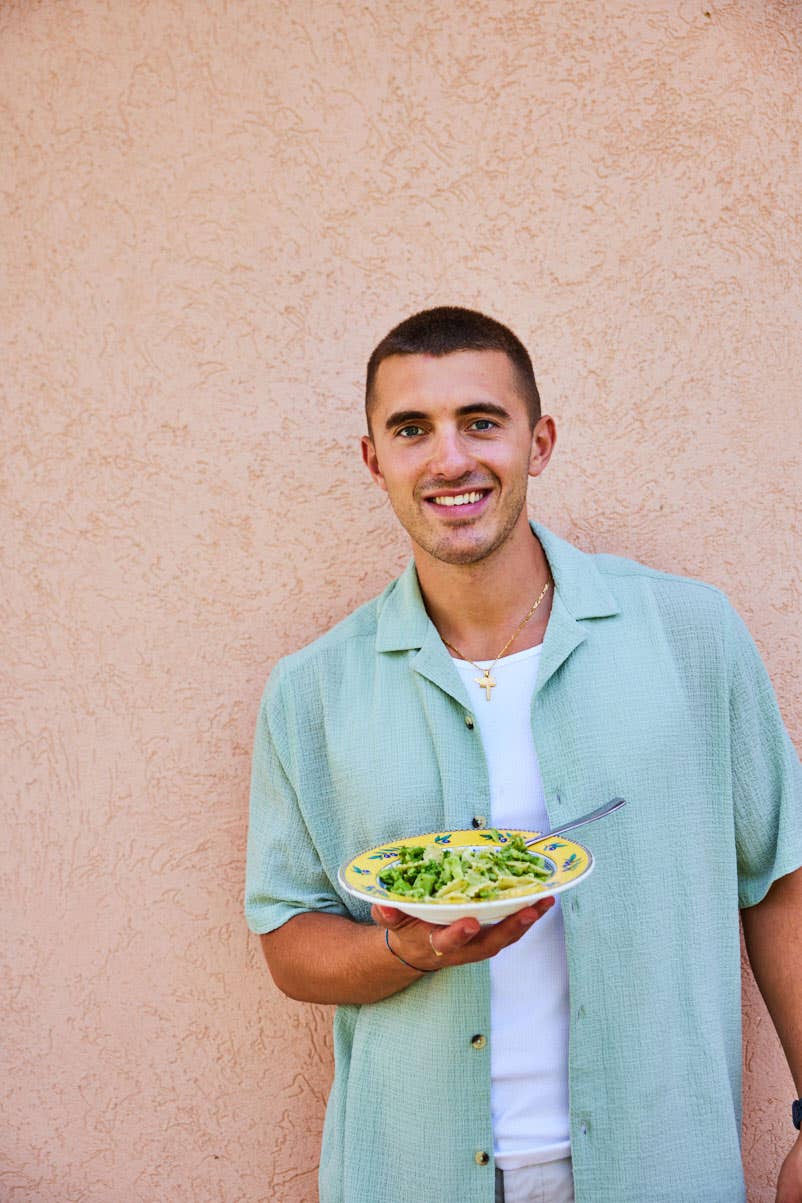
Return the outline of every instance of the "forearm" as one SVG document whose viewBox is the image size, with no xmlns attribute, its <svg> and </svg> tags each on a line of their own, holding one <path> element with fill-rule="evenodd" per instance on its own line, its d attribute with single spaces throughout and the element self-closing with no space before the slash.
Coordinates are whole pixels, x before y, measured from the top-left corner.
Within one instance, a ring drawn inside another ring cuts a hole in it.
<svg viewBox="0 0 802 1203">
<path fill-rule="evenodd" d="M 741 911 L 746 946 L 753 973 L 781 1042 L 798 1094 L 802 1096 L 802 869 L 778 879 L 761 903 Z"/>
<path fill-rule="evenodd" d="M 341 916 L 311 912 L 297 915 L 275 931 L 261 937 L 262 948 L 275 984 L 282 992 L 299 1001 L 338 1005 L 372 1003 L 393 995 L 424 975 L 406 967 L 389 952 L 385 943 L 384 929 L 372 924 L 361 924 Z"/>
</svg>

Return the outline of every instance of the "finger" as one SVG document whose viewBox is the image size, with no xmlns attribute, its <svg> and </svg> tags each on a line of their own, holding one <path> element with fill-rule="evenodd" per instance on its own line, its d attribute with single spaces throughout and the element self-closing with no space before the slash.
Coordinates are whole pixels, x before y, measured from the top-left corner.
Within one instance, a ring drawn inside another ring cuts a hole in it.
<svg viewBox="0 0 802 1203">
<path fill-rule="evenodd" d="M 395 908 L 382 906 L 374 904 L 371 909 L 371 915 L 375 922 L 381 926 L 386 926 L 392 929 L 396 926 L 403 922 L 406 917 L 403 913 Z"/>
<path fill-rule="evenodd" d="M 528 927 L 538 919 L 543 917 L 555 904 L 555 899 L 552 895 L 539 900 L 537 903 L 530 905 L 515 913 L 511 918 L 517 919 L 520 925 Z"/>
<path fill-rule="evenodd" d="M 506 929 L 511 933 L 524 932 L 547 913 L 555 905 L 555 899 L 550 896 L 526 907 L 503 920 Z"/>
<path fill-rule="evenodd" d="M 431 935 L 430 947 L 438 954 L 457 953 L 479 937 L 483 956 L 490 956 L 520 938 L 549 909 L 554 905 L 554 897 L 548 896 L 536 904 L 526 907 L 496 924 L 482 927 L 476 918 L 470 917 L 456 921 L 449 925 L 437 925 L 414 919 L 395 908 L 374 904 L 371 909 L 372 918 L 380 926 L 384 926 L 394 931 L 403 927 L 411 929 L 416 928 L 427 932 L 427 941 Z"/>
<path fill-rule="evenodd" d="M 517 941 L 541 918 L 554 906 L 554 897 L 547 897 L 534 904 L 526 907 L 492 926 L 484 929 L 475 950 L 485 957 L 492 956 L 504 948 Z"/>
<path fill-rule="evenodd" d="M 505 940 L 509 937 L 510 942 L 521 937 L 528 930 L 554 906 L 555 901 L 553 897 L 549 897 L 540 900 L 536 903 L 528 906 L 508 917 L 495 927 L 497 935 Z"/>
<path fill-rule="evenodd" d="M 483 929 L 476 918 L 466 918 L 445 926 L 436 926 L 429 934 L 429 943 L 435 953 L 441 955 L 458 952 L 477 937 Z"/>
<path fill-rule="evenodd" d="M 549 896 L 493 925 L 482 927 L 475 918 L 460 920 L 430 933 L 430 945 L 435 954 L 457 954 L 468 949 L 470 960 L 486 959 L 521 938 L 530 927 L 554 905 L 554 898 Z"/>
</svg>

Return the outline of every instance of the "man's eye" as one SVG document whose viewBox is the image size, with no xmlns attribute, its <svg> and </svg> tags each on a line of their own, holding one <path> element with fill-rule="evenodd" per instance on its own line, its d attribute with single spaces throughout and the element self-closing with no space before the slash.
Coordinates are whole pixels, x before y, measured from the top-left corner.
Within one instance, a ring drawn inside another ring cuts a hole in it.
<svg viewBox="0 0 802 1203">
<path fill-rule="evenodd" d="M 471 428 L 481 432 L 496 428 L 496 423 L 489 419 L 481 418 L 476 420 L 471 424 Z"/>
<path fill-rule="evenodd" d="M 400 428 L 397 432 L 398 436 L 404 438 L 410 438 L 415 437 L 423 433 L 422 427 L 410 424 Z"/>
</svg>

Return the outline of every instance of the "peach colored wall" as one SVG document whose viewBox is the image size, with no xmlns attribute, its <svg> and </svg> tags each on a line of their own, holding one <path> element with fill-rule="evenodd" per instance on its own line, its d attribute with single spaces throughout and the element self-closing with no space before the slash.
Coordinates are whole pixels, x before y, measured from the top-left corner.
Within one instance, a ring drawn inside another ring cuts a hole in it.
<svg viewBox="0 0 802 1203">
<path fill-rule="evenodd" d="M 557 460 L 532 492 L 532 512 L 588 549 L 612 550 L 705 578 L 728 590 L 761 645 L 793 734 L 799 740 L 798 410 L 801 289 L 802 10 L 789 0 L 634 0 L 349 2 L 345 0 L 7 0 L 0 8 L 3 486 L 2 642 L 11 683 L 4 693 L 4 957 L 0 979 L 6 1120 L 0 1146 L 0 1199 L 17 1203 L 312 1203 L 322 1114 L 332 1068 L 328 1010 L 288 1002 L 274 990 L 240 914 L 249 762 L 257 703 L 270 665 L 380 589 L 407 559 L 404 541 L 357 460 L 363 366 L 372 344 L 402 315 L 435 302 L 475 304 L 509 322 L 530 345 L 545 401 L 561 428 Z M 746 976 L 746 1151 L 751 1203 L 771 1203 L 773 1177 L 790 1139 L 791 1082 L 761 1002 Z"/>
</svg>

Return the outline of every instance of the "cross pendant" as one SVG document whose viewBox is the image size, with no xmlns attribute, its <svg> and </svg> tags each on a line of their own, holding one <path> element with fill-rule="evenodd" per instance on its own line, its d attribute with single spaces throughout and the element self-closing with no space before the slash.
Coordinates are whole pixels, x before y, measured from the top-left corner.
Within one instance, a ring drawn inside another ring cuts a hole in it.
<svg viewBox="0 0 802 1203">
<path fill-rule="evenodd" d="M 491 676 L 489 668 L 484 668 L 482 677 L 474 679 L 476 683 L 480 685 L 485 691 L 487 701 L 491 701 L 491 689 L 496 686 L 496 682 Z"/>
</svg>

